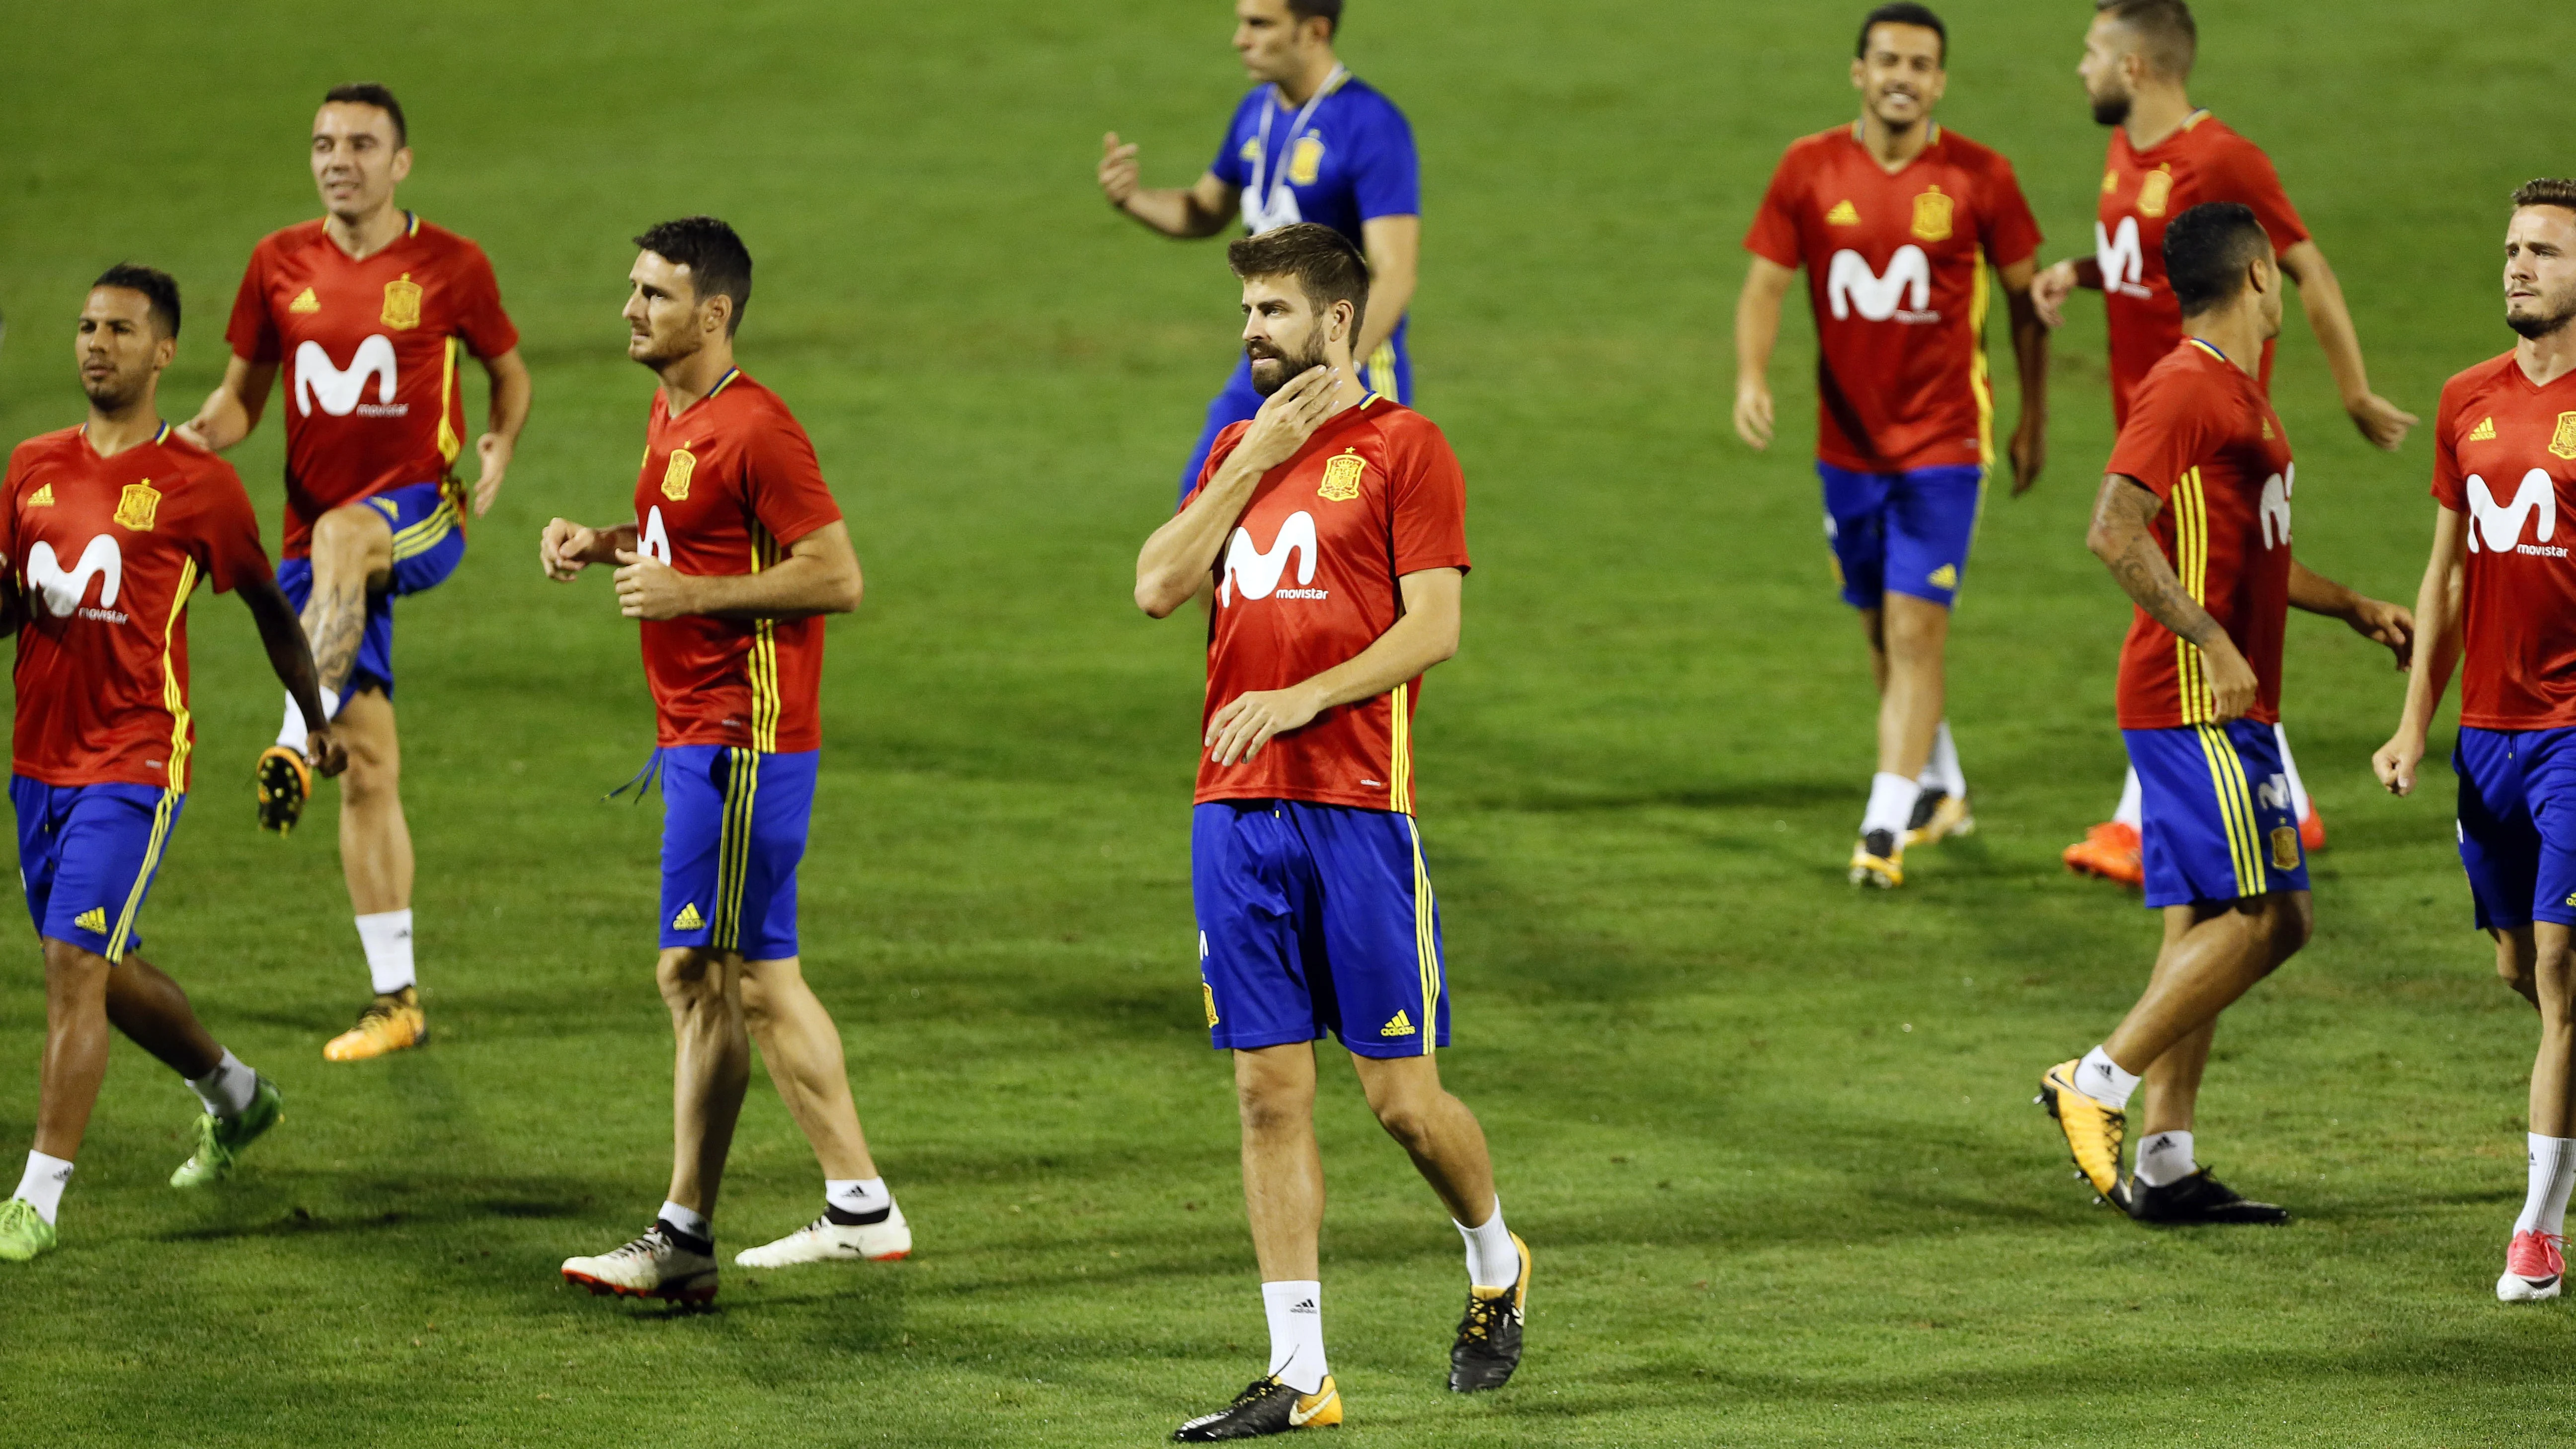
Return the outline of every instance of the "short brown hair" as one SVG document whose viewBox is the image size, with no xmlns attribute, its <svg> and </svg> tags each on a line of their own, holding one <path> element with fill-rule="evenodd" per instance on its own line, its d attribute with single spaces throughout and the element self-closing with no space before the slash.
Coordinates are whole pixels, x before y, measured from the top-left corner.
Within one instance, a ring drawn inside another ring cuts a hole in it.
<svg viewBox="0 0 2576 1449">
<path fill-rule="evenodd" d="M 2159 73 L 2177 80 L 2188 78 L 2196 59 L 2197 27 L 2186 0 L 2096 0 L 2097 13 L 2109 15 L 2128 27 L 2138 38 L 2140 52 Z"/>
<path fill-rule="evenodd" d="M 324 104 L 353 104 L 369 106 L 385 111 L 391 121 L 395 132 L 397 150 L 407 146 L 407 121 L 402 107 L 389 88 L 377 83 L 352 83 L 334 86 L 325 93 Z"/>
<path fill-rule="evenodd" d="M 1354 329 L 1365 314 L 1370 283 L 1368 264 L 1358 247 L 1340 232 L 1317 223 L 1297 223 L 1236 240 L 1228 246 L 1228 263 L 1239 279 L 1293 277 L 1319 314 L 1338 301 L 1349 301 L 1354 307 Z"/>
<path fill-rule="evenodd" d="M 2514 209 L 2539 206 L 2552 206 L 2576 211 L 2576 180 L 2561 178 L 2535 178 L 2516 189 L 2511 198 Z"/>
</svg>

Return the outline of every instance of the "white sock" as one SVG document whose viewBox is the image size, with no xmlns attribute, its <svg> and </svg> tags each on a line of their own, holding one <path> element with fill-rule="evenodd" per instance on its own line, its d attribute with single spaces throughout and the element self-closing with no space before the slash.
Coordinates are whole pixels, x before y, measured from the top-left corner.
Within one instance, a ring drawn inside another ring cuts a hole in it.
<svg viewBox="0 0 2576 1449">
<path fill-rule="evenodd" d="M 248 1108 L 255 1095 L 258 1076 L 226 1048 L 219 1064 L 202 1078 L 186 1079 L 189 1086 L 201 1099 L 208 1113 L 221 1117 L 237 1116 Z"/>
<path fill-rule="evenodd" d="M 1917 781 L 1894 773 L 1882 772 L 1875 774 L 1861 829 L 1863 836 L 1878 830 L 1889 830 L 1902 837 L 1921 793 L 1921 786 Z"/>
<path fill-rule="evenodd" d="M 48 1225 L 56 1222 L 61 1196 L 74 1167 L 73 1162 L 32 1151 L 28 1155 L 27 1164 L 15 1197 L 29 1202 Z"/>
<path fill-rule="evenodd" d="M 2547 1137 L 2536 1134 L 2527 1134 L 2529 1172 L 2527 1200 L 2515 1225 L 2515 1232 L 2536 1231 L 2553 1235 L 2562 1235 L 2572 1187 L 2576 1189 L 2576 1139 Z"/>
<path fill-rule="evenodd" d="M 660 1221 L 692 1237 L 711 1242 L 713 1237 L 710 1218 L 696 1211 L 666 1200 L 656 1215 Z"/>
<path fill-rule="evenodd" d="M 2074 1075 L 2078 1090 L 2116 1109 L 2124 1109 L 2142 1079 L 2122 1069 L 2108 1057 L 2104 1047 L 2096 1046 L 2081 1060 Z"/>
<path fill-rule="evenodd" d="M 826 1205 L 849 1214 L 864 1216 L 881 1213 L 891 1208 L 893 1201 L 882 1177 L 867 1179 L 845 1180 L 826 1180 Z"/>
<path fill-rule="evenodd" d="M 1506 1288 L 1516 1281 L 1520 1268 L 1518 1251 L 1512 1241 L 1497 1196 L 1492 1211 L 1484 1224 L 1472 1228 L 1463 1223 L 1455 1223 L 1466 1245 L 1466 1266 L 1473 1286 L 1480 1288 Z"/>
<path fill-rule="evenodd" d="M 286 699 L 283 721 L 276 741 L 278 745 L 299 751 L 304 750 L 308 737 L 308 729 L 301 710 L 290 693 Z M 326 720 L 336 717 L 339 709 L 339 695 L 330 689 L 322 688 L 317 690 Z"/>
<path fill-rule="evenodd" d="M 415 984 L 413 941 L 413 911 L 402 910 L 355 916 L 355 923 L 362 942 L 376 993 L 389 996 Z"/>
<path fill-rule="evenodd" d="M 1918 777 L 1918 783 L 1925 792 L 1939 790 L 1955 798 L 1966 796 L 1967 787 L 1950 727 L 1945 720 L 1939 724 L 1925 768 Z"/>
<path fill-rule="evenodd" d="M 2296 765 L 2283 727 L 2277 721 L 2274 727 L 2276 742 L 2291 795 L 2295 819 L 2304 823 L 2311 813 L 2311 802 Z"/>
<path fill-rule="evenodd" d="M 2126 825 L 2134 830 L 2142 828 L 2142 789 L 2136 772 L 2133 766 L 2126 774 L 2121 795 L 2113 816 L 2114 822 Z"/>
<path fill-rule="evenodd" d="M 1270 1373 L 1303 1395 L 1318 1392 L 1328 1371 L 1320 1322 L 1320 1284 L 1319 1280 L 1264 1282 L 1262 1289 L 1271 1342 Z"/>
<path fill-rule="evenodd" d="M 2141 1143 L 2134 1170 L 2135 1176 L 2149 1185 L 2160 1187 L 2190 1176 L 2197 1170 L 2194 1158 L 2194 1137 L 2190 1131 L 2173 1131 L 2154 1134 Z"/>
</svg>

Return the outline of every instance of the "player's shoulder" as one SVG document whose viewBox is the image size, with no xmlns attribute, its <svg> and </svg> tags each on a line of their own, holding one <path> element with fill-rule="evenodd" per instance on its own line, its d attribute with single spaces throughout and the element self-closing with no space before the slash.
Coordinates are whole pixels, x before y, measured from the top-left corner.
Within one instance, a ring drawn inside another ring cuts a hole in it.
<svg viewBox="0 0 2576 1449">
<path fill-rule="evenodd" d="M 1382 91 L 1355 75 L 1346 79 L 1335 92 L 1334 99 L 1341 107 L 1404 123 L 1405 117 L 1401 107 Z"/>
<path fill-rule="evenodd" d="M 2141 380 L 2133 410 L 2194 407 L 2213 393 L 2231 386 L 2234 365 L 2217 356 L 2208 348 L 2186 338 L 2156 362 Z"/>
<path fill-rule="evenodd" d="M 239 475 L 231 463 L 220 455 L 201 446 L 176 429 L 165 426 L 165 430 L 156 443 L 170 458 L 182 475 L 193 480 L 212 480 L 228 482 L 237 489 L 240 485 Z"/>
<path fill-rule="evenodd" d="M 2517 365 L 2515 350 L 2509 350 L 2499 355 L 2475 364 L 2456 373 L 2446 381 L 2441 394 L 2441 406 L 2446 412 L 2468 404 L 2504 378 L 2507 371 Z"/>
<path fill-rule="evenodd" d="M 2213 114 L 2203 112 L 2177 136 L 2185 148 L 2205 159 L 2250 159 L 2269 164 L 2269 157 L 2258 144 Z"/>
<path fill-rule="evenodd" d="M 412 240 L 430 253 L 443 259 L 485 261 L 485 255 L 479 244 L 460 233 L 427 220 L 414 213 L 410 223 Z"/>
<path fill-rule="evenodd" d="M 1945 160 L 1958 170 L 1991 179 L 2010 180 L 2014 169 L 2009 159 L 1998 149 L 1944 127 L 1939 138 Z"/>
<path fill-rule="evenodd" d="M 77 425 L 30 436 L 16 444 L 11 451 L 8 467 L 10 473 L 17 474 L 27 467 L 51 461 L 79 442 L 81 430 Z"/>
<path fill-rule="evenodd" d="M 1382 395 L 1373 394 L 1360 404 L 1358 420 L 1361 426 L 1373 429 L 1386 443 L 1399 450 L 1414 451 L 1429 449 L 1454 456 L 1454 452 L 1440 427 L 1424 415 Z"/>
<path fill-rule="evenodd" d="M 325 222 L 320 218 L 312 218 L 277 229 L 262 238 L 253 248 L 253 258 L 285 256 L 325 241 Z"/>
<path fill-rule="evenodd" d="M 731 379 L 721 385 L 707 403 L 713 404 L 712 420 L 720 427 L 738 434 L 762 431 L 785 431 L 803 438 L 804 430 L 789 405 L 778 393 L 738 369 Z"/>
<path fill-rule="evenodd" d="M 1782 159 L 1784 166 L 1792 162 L 1820 161 L 1840 152 L 1851 131 L 1849 125 L 1839 125 L 1795 138 L 1783 148 Z"/>
</svg>

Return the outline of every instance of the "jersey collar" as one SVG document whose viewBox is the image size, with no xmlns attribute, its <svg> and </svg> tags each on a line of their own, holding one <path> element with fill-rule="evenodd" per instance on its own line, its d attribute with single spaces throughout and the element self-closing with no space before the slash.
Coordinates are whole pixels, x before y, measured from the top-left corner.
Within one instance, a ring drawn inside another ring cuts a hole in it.
<svg viewBox="0 0 2576 1449">
<path fill-rule="evenodd" d="M 173 430 L 171 425 L 164 420 L 157 420 L 156 430 L 143 446 L 157 446 L 166 442 Z M 85 421 L 75 430 L 87 447 L 87 425 Z"/>
<path fill-rule="evenodd" d="M 741 370 L 738 365 L 728 369 L 720 378 L 701 401 L 710 400 L 719 395 L 736 380 L 741 376 Z"/>
<path fill-rule="evenodd" d="M 2221 349 L 2199 337 L 2186 337 L 2186 342 L 2222 362 L 2232 365 L 2232 361 Z"/>
</svg>

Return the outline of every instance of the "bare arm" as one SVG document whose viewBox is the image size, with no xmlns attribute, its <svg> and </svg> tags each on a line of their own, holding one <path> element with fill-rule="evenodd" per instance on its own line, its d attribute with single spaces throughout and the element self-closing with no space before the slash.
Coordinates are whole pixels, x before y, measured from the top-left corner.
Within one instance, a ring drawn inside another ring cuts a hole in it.
<svg viewBox="0 0 2576 1449">
<path fill-rule="evenodd" d="M 251 613 L 273 669 L 302 714 L 307 728 L 306 759 L 316 772 L 326 777 L 338 776 L 348 764 L 345 747 L 337 740 L 321 703 L 317 671 L 302 625 L 274 578 L 239 585 L 236 592 Z"/>
<path fill-rule="evenodd" d="M 1143 188 L 1136 144 L 1121 143 L 1115 131 L 1104 136 L 1102 157 L 1097 170 L 1098 184 L 1111 205 L 1149 228 L 1173 238 L 1203 238 L 1219 234 L 1235 216 L 1241 191 L 1206 172 L 1189 188 Z"/>
<path fill-rule="evenodd" d="M 2416 656 L 2423 666 L 2412 671 L 2396 732 L 2373 756 L 2374 773 L 2389 792 L 2402 796 L 2412 793 L 2432 722 L 2462 652 L 2461 603 L 2466 532 L 2463 514 L 2437 504 L 2435 535 L 2416 605 Z"/>
<path fill-rule="evenodd" d="M 1156 619 L 1167 617 L 1205 588 L 1218 557 L 1262 476 L 1296 452 L 1330 413 L 1337 379 L 1329 368 L 1317 367 L 1297 376 L 1263 403 L 1247 432 L 1190 504 L 1156 530 L 1140 550 L 1134 598 L 1141 611 Z"/>
<path fill-rule="evenodd" d="M 2253 705 L 2259 687 L 2255 674 L 2227 633 L 2181 585 L 2151 533 L 2151 523 L 2163 505 L 2143 484 L 2122 474 L 2105 476 L 2087 536 L 2087 547 L 2102 561 L 2136 604 L 2158 623 L 2200 649 L 2206 666 L 2206 684 L 2219 720 L 2232 720 L 2242 715 Z"/>
<path fill-rule="evenodd" d="M 2046 327 L 2053 329 L 2064 325 L 2063 304 L 2076 288 L 2100 290 L 2104 284 L 2097 259 L 2090 256 L 2066 259 L 2041 270 L 2033 277 L 2028 293 L 2037 317 Z"/>
<path fill-rule="evenodd" d="M 540 563 L 548 577 L 561 583 L 575 579 L 585 567 L 614 563 L 618 554 L 636 551 L 638 528 L 632 523 L 593 529 L 556 516 L 540 534 Z"/>
<path fill-rule="evenodd" d="M 1758 255 L 1754 256 L 1736 307 L 1735 328 L 1737 375 L 1734 423 L 1739 436 L 1756 451 L 1768 449 L 1774 430 L 1774 406 L 1766 375 L 1776 343 L 1784 299 L 1796 276 L 1795 270 Z"/>
<path fill-rule="evenodd" d="M 685 616 L 782 620 L 851 612 L 859 607 L 863 593 L 862 573 L 845 523 L 837 520 L 789 544 L 789 556 L 770 567 L 746 575 L 687 575 L 636 551 L 631 542 L 611 555 L 620 566 L 614 576 L 622 614 L 631 619 L 665 620 Z"/>
<path fill-rule="evenodd" d="M 1203 742 L 1219 766 L 1250 760 L 1273 737 L 1302 728 L 1326 709 L 1385 694 L 1455 655 L 1460 638 L 1463 573 L 1456 568 L 1439 568 L 1402 575 L 1398 580 L 1404 610 L 1395 623 L 1356 657 L 1283 690 L 1248 692 L 1227 702 L 1209 722 Z"/>
<path fill-rule="evenodd" d="M 1370 272 L 1368 307 L 1353 349 L 1354 361 L 1364 369 L 1379 347 L 1385 345 L 1408 310 L 1417 286 L 1421 220 L 1415 215 L 1389 215 L 1363 222 L 1364 249 Z"/>
<path fill-rule="evenodd" d="M 2005 293 L 2018 372 L 2022 410 L 2009 449 L 2014 475 L 2013 495 L 2018 498 L 2035 483 L 2045 464 L 2049 330 L 2039 317 L 2031 293 L 2035 268 L 2031 258 L 1998 269 Z"/>
<path fill-rule="evenodd" d="M 518 438 L 529 414 L 532 398 L 532 378 L 516 347 L 501 355 L 482 360 L 491 385 L 488 431 L 477 440 L 477 453 L 481 471 L 473 491 L 474 514 L 479 517 L 487 513 L 496 499 Z"/>
<path fill-rule="evenodd" d="M 276 362 L 255 363 L 236 354 L 230 357 L 223 380 L 201 406 L 197 414 L 177 431 L 211 451 L 223 451 L 238 443 L 257 426 L 280 368 Z"/>
<path fill-rule="evenodd" d="M 2280 266 L 2298 286 L 2303 309 L 2325 355 L 2347 412 L 2365 439 L 2383 450 L 2396 450 L 2419 419 L 2372 392 L 2357 333 L 2335 273 L 2312 239 L 2298 243 L 2279 255 Z"/>
<path fill-rule="evenodd" d="M 2287 600 L 2293 608 L 2343 621 L 2357 633 L 2392 650 L 2397 670 L 2405 671 L 2410 665 L 2415 633 L 2415 615 L 2405 607 L 2364 596 L 2339 583 L 2318 574 L 2293 559 Z"/>
</svg>

